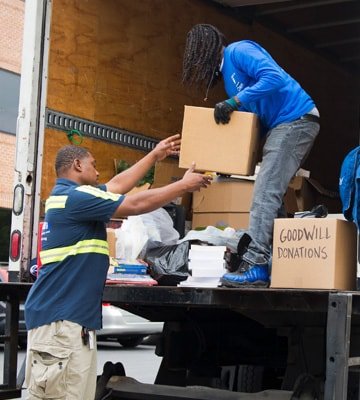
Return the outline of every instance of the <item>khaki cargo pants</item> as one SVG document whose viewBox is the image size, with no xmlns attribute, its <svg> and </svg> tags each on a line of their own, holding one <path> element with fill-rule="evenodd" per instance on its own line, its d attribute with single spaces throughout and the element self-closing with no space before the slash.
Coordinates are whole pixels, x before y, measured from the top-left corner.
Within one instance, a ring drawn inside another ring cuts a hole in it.
<svg viewBox="0 0 360 400">
<path fill-rule="evenodd" d="M 33 329 L 28 332 L 28 341 L 25 384 L 28 390 L 29 400 L 47 399 L 58 400 L 93 400 L 95 396 L 97 364 L 96 361 L 96 339 L 94 336 L 94 346 L 85 345 L 82 340 L 81 333 L 82 327 L 75 323 L 67 321 L 59 321 Z"/>
</svg>

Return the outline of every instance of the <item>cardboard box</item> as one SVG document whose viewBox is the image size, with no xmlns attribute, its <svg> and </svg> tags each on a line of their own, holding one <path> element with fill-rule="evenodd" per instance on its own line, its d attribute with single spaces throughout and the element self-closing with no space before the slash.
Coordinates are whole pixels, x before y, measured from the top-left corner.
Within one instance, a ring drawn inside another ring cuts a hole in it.
<svg viewBox="0 0 360 400">
<path fill-rule="evenodd" d="M 182 140 L 179 163 L 179 167 L 188 169 L 195 160 L 197 171 L 211 171 L 226 174 L 253 175 L 258 155 L 259 139 L 259 121 L 257 116 L 251 113 L 234 111 L 228 124 L 216 124 L 214 120 L 214 109 L 208 108 L 185 106 L 182 133 Z"/>
<path fill-rule="evenodd" d="M 186 171 L 186 169 L 182 169 L 178 167 L 177 161 L 169 158 L 156 163 L 154 173 L 154 181 L 151 188 L 159 188 L 182 179 L 182 178 Z M 182 205 L 185 209 L 186 219 L 191 219 L 191 211 L 192 193 L 186 193 L 172 201 L 178 205 Z"/>
<path fill-rule="evenodd" d="M 224 212 L 222 213 L 219 212 L 215 213 L 193 213 L 192 225 L 192 229 L 200 228 L 210 226 L 214 226 L 219 228 L 230 227 L 237 229 L 244 229 L 248 228 L 249 220 L 249 212 L 240 212 L 228 213 Z"/>
<path fill-rule="evenodd" d="M 179 168 L 177 160 L 169 158 L 167 158 L 155 164 L 154 177 L 154 181 L 151 187 L 161 187 L 168 184 L 175 182 L 183 177 L 187 169 Z"/>
<path fill-rule="evenodd" d="M 115 229 L 109 228 L 106 229 L 107 235 L 107 240 L 109 247 L 109 256 L 112 257 L 116 258 L 116 240 Z"/>
<path fill-rule="evenodd" d="M 213 181 L 211 185 L 204 189 L 193 193 L 193 212 L 249 212 L 251 207 L 254 183 L 254 181 L 235 179 L 229 179 Z"/>
<path fill-rule="evenodd" d="M 295 212 L 311 210 L 315 204 L 315 197 L 312 188 L 307 179 L 301 176 L 295 176 L 290 182 L 286 193 L 284 197 L 285 208 L 288 213 L 294 214 Z"/>
<path fill-rule="evenodd" d="M 324 204 L 331 213 L 341 212 L 341 203 L 338 192 L 331 191 L 324 188 L 320 183 L 313 179 L 301 176 L 295 176 L 290 182 L 284 198 L 285 207 L 287 212 L 293 214 L 299 211 L 310 211 L 315 205 Z"/>
<path fill-rule="evenodd" d="M 215 181 L 207 188 L 193 193 L 193 204 L 192 202 L 193 213 L 192 228 L 208 226 L 225 227 L 229 226 L 238 229 L 243 229 L 248 227 L 249 219 L 249 213 L 252 201 L 254 181 L 249 180 L 233 179 L 219 179 Z"/>
<path fill-rule="evenodd" d="M 276 288 L 332 289 L 347 290 L 354 290 L 356 282 L 356 247 L 357 237 L 355 224 L 348 221 L 331 218 L 293 218 L 289 219 L 275 219 L 274 231 L 273 254 L 271 278 L 271 287 Z"/>
</svg>

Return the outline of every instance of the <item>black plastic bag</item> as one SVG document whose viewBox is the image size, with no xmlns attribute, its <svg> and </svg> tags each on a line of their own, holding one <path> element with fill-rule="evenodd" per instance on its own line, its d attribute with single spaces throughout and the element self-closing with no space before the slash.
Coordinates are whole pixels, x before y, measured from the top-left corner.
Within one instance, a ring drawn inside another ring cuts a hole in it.
<svg viewBox="0 0 360 400">
<path fill-rule="evenodd" d="M 179 244 L 161 246 L 154 248 L 148 250 L 143 258 L 148 263 L 150 276 L 157 281 L 159 285 L 166 286 L 175 286 L 182 281 L 187 279 L 190 275 L 188 267 L 189 243 L 186 241 Z"/>
</svg>

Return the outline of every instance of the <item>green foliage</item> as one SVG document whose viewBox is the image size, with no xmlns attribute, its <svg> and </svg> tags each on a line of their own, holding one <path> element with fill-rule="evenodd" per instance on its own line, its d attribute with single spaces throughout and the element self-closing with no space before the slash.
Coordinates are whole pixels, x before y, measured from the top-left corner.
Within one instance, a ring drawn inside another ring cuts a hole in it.
<svg viewBox="0 0 360 400">
<path fill-rule="evenodd" d="M 152 184 L 154 180 L 154 174 L 155 168 L 153 165 L 153 167 L 149 169 L 149 170 L 143 178 L 138 182 L 137 187 L 144 185 L 146 183 Z M 127 162 L 123 160 L 119 160 L 116 167 L 116 172 L 117 174 L 122 172 L 126 170 L 132 166 Z"/>
<path fill-rule="evenodd" d="M 116 172 L 117 174 L 124 171 L 130 167 L 130 164 L 123 160 L 119 160 L 117 164 Z"/>
</svg>

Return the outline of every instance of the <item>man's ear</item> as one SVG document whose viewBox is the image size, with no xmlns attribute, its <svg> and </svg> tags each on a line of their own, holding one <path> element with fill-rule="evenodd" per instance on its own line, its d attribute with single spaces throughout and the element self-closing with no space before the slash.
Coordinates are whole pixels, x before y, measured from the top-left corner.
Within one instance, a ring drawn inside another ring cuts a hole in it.
<svg viewBox="0 0 360 400">
<path fill-rule="evenodd" d="M 81 160 L 79 159 L 75 159 L 73 163 L 74 169 L 79 172 L 83 171 L 82 170 L 82 167 Z"/>
</svg>

